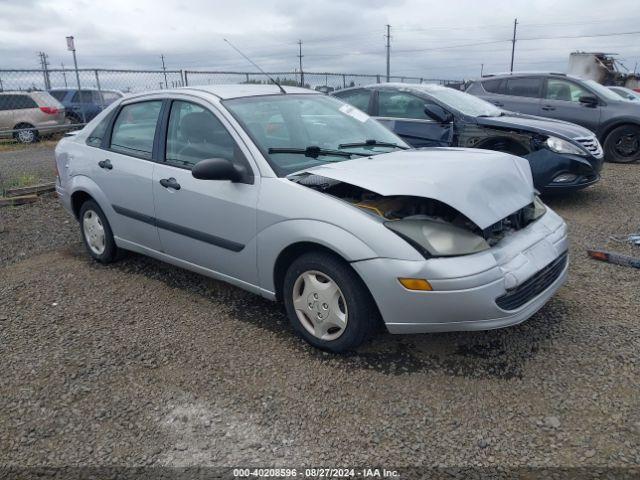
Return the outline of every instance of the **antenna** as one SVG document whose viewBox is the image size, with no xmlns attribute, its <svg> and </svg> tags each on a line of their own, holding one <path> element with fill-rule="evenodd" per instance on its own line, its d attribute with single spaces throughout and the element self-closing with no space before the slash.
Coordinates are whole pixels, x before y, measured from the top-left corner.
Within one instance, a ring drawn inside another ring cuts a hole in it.
<svg viewBox="0 0 640 480">
<path fill-rule="evenodd" d="M 248 57 L 231 43 L 231 42 L 226 39 L 223 40 L 227 43 L 244 58 L 248 61 L 270 80 L 273 84 L 277 85 L 282 93 L 285 94 L 287 93 L 280 84 L 275 80 L 259 66 Z"/>
</svg>

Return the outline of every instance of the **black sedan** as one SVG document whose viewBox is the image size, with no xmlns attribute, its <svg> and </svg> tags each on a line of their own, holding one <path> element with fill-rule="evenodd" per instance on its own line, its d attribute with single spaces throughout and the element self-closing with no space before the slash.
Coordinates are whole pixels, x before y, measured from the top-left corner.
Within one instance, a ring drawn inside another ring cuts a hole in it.
<svg viewBox="0 0 640 480">
<path fill-rule="evenodd" d="M 416 148 L 431 147 L 456 147 L 479 148 L 506 152 L 526 158 L 530 164 L 536 188 L 542 193 L 548 194 L 577 190 L 593 184 L 599 180 L 603 159 L 603 151 L 595 135 L 583 127 L 567 122 L 506 111 L 472 95 L 450 88 L 438 85 L 417 85 L 388 83 L 338 90 L 332 94 L 374 117 Z"/>
</svg>

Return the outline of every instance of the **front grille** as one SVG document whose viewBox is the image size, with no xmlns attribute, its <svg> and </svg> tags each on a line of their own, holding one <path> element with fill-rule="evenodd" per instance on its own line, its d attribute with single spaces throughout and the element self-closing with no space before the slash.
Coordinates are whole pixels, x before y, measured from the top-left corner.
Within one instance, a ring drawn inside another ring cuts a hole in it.
<svg viewBox="0 0 640 480">
<path fill-rule="evenodd" d="M 603 157 L 603 151 L 601 146 L 599 142 L 595 136 L 588 137 L 579 137 L 574 139 L 589 151 L 594 157 L 599 158 Z"/>
<path fill-rule="evenodd" d="M 520 285 L 510 290 L 504 295 L 496 299 L 496 304 L 504 310 L 515 310 L 537 296 L 549 287 L 559 276 L 566 266 L 569 254 L 565 252 L 550 264 L 539 271 L 532 277 Z"/>
</svg>

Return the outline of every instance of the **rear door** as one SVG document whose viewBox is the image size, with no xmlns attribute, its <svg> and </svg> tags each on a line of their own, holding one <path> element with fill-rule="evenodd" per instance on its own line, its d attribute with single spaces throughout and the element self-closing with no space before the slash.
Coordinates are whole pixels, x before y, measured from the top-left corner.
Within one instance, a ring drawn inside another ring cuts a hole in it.
<svg viewBox="0 0 640 480">
<path fill-rule="evenodd" d="M 248 152 L 237 134 L 222 116 L 208 104 L 188 97 L 172 100 L 165 113 L 164 118 L 166 137 L 160 140 L 160 153 L 154 174 L 153 184 L 158 230 L 164 252 L 179 259 L 252 284 L 257 283 L 256 251 L 256 211 L 259 189 L 259 176 L 254 176 L 250 183 L 233 182 L 225 180 L 202 180 L 194 178 L 191 172 L 193 166 L 201 160 L 213 158 L 225 158 L 252 173 L 253 169 L 247 160 Z"/>
<path fill-rule="evenodd" d="M 581 125 L 590 130 L 595 132 L 598 128 L 600 123 L 601 107 L 600 105 L 593 106 L 581 103 L 579 100 L 582 95 L 594 95 L 593 93 L 572 80 L 566 78 L 548 77 L 546 81 L 543 97 L 538 115 L 567 121 Z"/>
<path fill-rule="evenodd" d="M 103 148 L 97 150 L 91 157 L 93 163 L 91 173 L 91 177 L 105 194 L 115 214 L 111 219 L 114 235 L 129 242 L 156 250 L 160 250 L 160 243 L 154 219 L 154 208 L 152 182 L 155 163 L 152 161 L 153 155 L 154 138 L 158 124 L 162 101 L 158 99 L 132 102 L 121 106 L 113 115 L 107 135 L 101 143 Z M 88 144 L 92 144 L 92 137 L 88 137 Z"/>
<path fill-rule="evenodd" d="M 502 102 L 502 108 L 512 111 L 517 112 L 534 115 L 538 114 L 541 98 L 543 83 L 542 77 L 531 76 L 533 77 L 517 77 L 505 79 L 501 87 L 501 94 L 499 102 Z"/>
<path fill-rule="evenodd" d="M 428 147 L 445 147 L 450 145 L 452 129 L 452 124 L 444 124 L 428 117 L 425 111 L 425 105 L 431 101 L 406 92 L 379 89 L 377 92 L 374 109 L 375 118 L 415 148 Z"/>
</svg>

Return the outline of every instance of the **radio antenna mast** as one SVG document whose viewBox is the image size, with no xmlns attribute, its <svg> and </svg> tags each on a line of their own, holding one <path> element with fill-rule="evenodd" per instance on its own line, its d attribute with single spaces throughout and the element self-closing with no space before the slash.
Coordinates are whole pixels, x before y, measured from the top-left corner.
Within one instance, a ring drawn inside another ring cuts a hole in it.
<svg viewBox="0 0 640 480">
<path fill-rule="evenodd" d="M 267 73 L 258 65 L 254 62 L 241 51 L 230 42 L 226 39 L 223 40 L 230 45 L 233 49 L 254 66 L 263 74 L 274 84 L 278 86 L 280 90 L 283 94 L 287 93 L 281 85 Z"/>
</svg>

